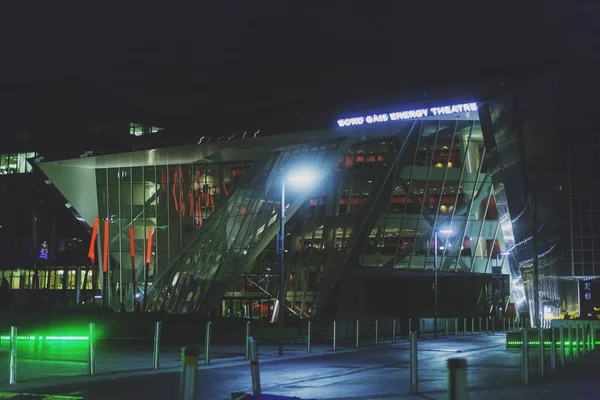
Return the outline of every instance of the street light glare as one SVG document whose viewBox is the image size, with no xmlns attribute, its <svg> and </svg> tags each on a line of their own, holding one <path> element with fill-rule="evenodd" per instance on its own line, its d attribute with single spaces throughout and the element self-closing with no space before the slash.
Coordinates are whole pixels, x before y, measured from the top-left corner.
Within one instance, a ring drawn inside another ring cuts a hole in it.
<svg viewBox="0 0 600 400">
<path fill-rule="evenodd" d="M 446 234 L 451 234 L 453 233 L 452 229 L 443 229 L 439 231 L 439 233 Z"/>
<path fill-rule="evenodd" d="M 317 175 L 312 171 L 309 170 L 305 171 L 299 171 L 292 174 L 288 175 L 286 180 L 291 183 L 298 184 L 308 184 L 312 183 L 317 180 L 316 179 Z"/>
</svg>

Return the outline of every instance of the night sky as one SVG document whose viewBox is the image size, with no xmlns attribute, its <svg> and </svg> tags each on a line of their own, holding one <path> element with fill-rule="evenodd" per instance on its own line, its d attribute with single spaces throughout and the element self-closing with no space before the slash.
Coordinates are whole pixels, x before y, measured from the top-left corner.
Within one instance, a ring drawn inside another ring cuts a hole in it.
<svg viewBox="0 0 600 400">
<path fill-rule="evenodd" d="M 231 0 L 226 6 L 176 6 L 169 3 L 146 2 L 98 3 L 92 7 L 40 2 L 4 6 L 0 18 L 3 57 L 0 66 L 0 105 L 5 110 L 4 125 L 21 127 L 59 124 L 63 121 L 102 121 L 118 115 L 147 120 L 178 130 L 200 125 L 219 131 L 259 127 L 281 121 L 291 129 L 307 127 L 315 123 L 332 124 L 336 117 L 364 109 L 385 108 L 408 101 L 431 101 L 434 92 L 467 96 L 516 82 L 522 76 L 558 65 L 580 52 L 578 35 L 589 35 L 583 22 L 598 9 L 592 3 L 540 1 L 488 3 L 484 8 L 481 2 L 367 2 L 359 7 L 345 0 L 326 6 L 296 6 Z"/>
</svg>

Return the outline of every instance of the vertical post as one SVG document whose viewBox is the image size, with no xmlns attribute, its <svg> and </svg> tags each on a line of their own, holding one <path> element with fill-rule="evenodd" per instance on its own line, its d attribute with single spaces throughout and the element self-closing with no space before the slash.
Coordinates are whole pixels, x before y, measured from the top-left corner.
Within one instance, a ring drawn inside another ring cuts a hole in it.
<svg viewBox="0 0 600 400">
<path fill-rule="evenodd" d="M 310 353 L 311 353 L 312 350 L 311 345 L 311 321 L 309 318 L 308 322 L 307 331 L 307 352 Z"/>
<path fill-rule="evenodd" d="M 486 318 L 486 324 L 485 322 L 486 330 L 486 334 L 489 334 L 490 330 L 489 332 L 489 318 L 490 317 Z"/>
<path fill-rule="evenodd" d="M 250 342 L 250 359 L 251 369 L 252 385 L 252 389 L 253 395 L 261 395 L 261 386 L 259 368 L 259 364 L 257 347 L 255 338 L 251 337 L 249 340 Z"/>
<path fill-rule="evenodd" d="M 393 319 L 392 322 L 392 344 L 395 344 L 396 342 L 396 319 Z"/>
<path fill-rule="evenodd" d="M 463 336 L 466 336 L 467 328 L 467 320 L 466 316 L 463 320 Z"/>
<path fill-rule="evenodd" d="M 378 326 L 379 328 L 379 320 L 375 320 L 375 345 L 378 345 L 379 343 Z"/>
<path fill-rule="evenodd" d="M 560 326 L 559 329 L 560 350 L 560 365 L 563 366 L 565 365 L 565 345 L 564 340 L 565 342 L 564 330 L 564 326 Z"/>
<path fill-rule="evenodd" d="M 553 373 L 556 369 L 556 346 L 555 329 L 556 328 L 552 327 L 550 328 L 551 332 L 551 347 L 550 358 L 551 370 Z"/>
<path fill-rule="evenodd" d="M 445 337 L 447 338 L 449 334 L 449 320 L 446 316 L 445 321 Z"/>
<path fill-rule="evenodd" d="M 458 335 L 458 318 L 454 318 L 454 323 L 455 331 L 454 336 L 457 337 Z"/>
<path fill-rule="evenodd" d="M 539 368 L 540 376 L 544 376 L 545 371 L 544 358 L 544 332 L 543 328 L 539 328 L 538 330 L 539 340 Z"/>
<path fill-rule="evenodd" d="M 434 262 L 433 266 L 434 276 L 434 339 L 437 339 L 438 301 L 438 258 L 437 254 L 438 250 L 438 234 L 437 229 L 434 232 Z"/>
<path fill-rule="evenodd" d="M 81 303 L 81 267 L 77 266 L 75 270 L 75 304 L 78 308 Z"/>
<path fill-rule="evenodd" d="M 337 322 L 335 319 L 333 322 L 333 343 L 332 345 L 333 351 L 336 351 L 336 347 L 337 333 L 336 324 L 337 326 Z"/>
<path fill-rule="evenodd" d="M 506 331 L 506 317 L 503 317 L 502 320 L 503 325 L 502 326 L 502 330 L 505 331 Z"/>
<path fill-rule="evenodd" d="M 10 344 L 9 355 L 10 359 L 9 364 L 9 385 L 16 385 L 17 361 L 17 327 L 11 325 L 10 332 Z"/>
<path fill-rule="evenodd" d="M 475 328 L 475 319 L 473 316 L 471 319 L 471 336 L 475 335 L 474 334 Z"/>
<path fill-rule="evenodd" d="M 155 370 L 159 369 L 159 359 L 160 347 L 161 325 L 161 321 L 156 321 L 155 326 L 154 337 L 153 358 L 153 367 Z"/>
<path fill-rule="evenodd" d="M 482 332 L 482 319 L 480 316 L 478 319 L 478 334 L 481 334 Z"/>
<path fill-rule="evenodd" d="M 587 333 L 586 324 L 584 323 L 580 325 L 581 329 L 582 337 L 582 355 L 584 356 L 586 355 L 587 339 Z"/>
<path fill-rule="evenodd" d="M 522 361 L 523 383 L 527 387 L 529 383 L 529 349 L 528 336 L 528 332 L 526 329 L 522 331 L 522 343 L 523 341 L 522 350 Z"/>
<path fill-rule="evenodd" d="M 182 369 L 180 379 L 179 395 L 178 400 L 191 400 L 195 399 L 195 387 L 196 371 L 198 363 L 198 350 L 195 348 L 182 348 Z"/>
<path fill-rule="evenodd" d="M 467 378 L 466 373 L 467 361 L 463 358 L 452 358 L 447 360 L 448 372 L 448 400 L 468 400 Z"/>
<path fill-rule="evenodd" d="M 280 279 L 279 296 L 279 311 L 278 315 L 279 321 L 278 355 L 283 356 L 283 338 L 284 316 L 285 286 L 284 265 L 285 245 L 285 180 L 283 180 L 281 190 L 281 207 L 279 240 L 280 242 L 278 247 L 279 251 L 279 263 L 280 261 L 279 270 Z M 334 339 L 334 348 L 335 346 L 335 337 Z M 335 327 L 335 321 L 334 323 L 334 329 Z"/>
<path fill-rule="evenodd" d="M 575 324 L 574 329 L 575 327 L 575 342 L 574 355 L 576 360 L 579 359 L 580 337 L 579 327 L 578 324 Z"/>
<path fill-rule="evenodd" d="M 408 333 L 410 337 L 410 332 L 412 332 L 412 319 L 409 319 L 408 324 Z"/>
<path fill-rule="evenodd" d="M 359 321 L 357 318 L 356 323 L 356 341 L 355 345 L 357 349 L 359 346 Z"/>
<path fill-rule="evenodd" d="M 250 357 L 249 348 L 250 328 L 251 328 L 250 324 L 250 320 L 249 319 L 246 323 L 245 332 L 245 358 L 247 361 Z M 310 325 L 310 320 L 309 322 L 309 327 Z"/>
<path fill-rule="evenodd" d="M 591 345 L 591 350 L 594 351 L 595 349 L 595 345 L 596 329 L 595 322 L 590 322 L 590 327 Z"/>
<path fill-rule="evenodd" d="M 212 350 L 210 349 L 211 343 L 211 323 L 210 321 L 206 323 L 205 334 L 205 341 L 204 358 L 204 362 L 205 366 L 210 364 L 211 355 L 210 351 Z"/>
<path fill-rule="evenodd" d="M 573 342 L 574 338 L 573 326 L 569 325 L 568 327 L 567 325 L 568 334 L 569 352 L 569 356 L 570 362 L 574 362 L 574 346 Z"/>
<path fill-rule="evenodd" d="M 89 371 L 90 375 L 95 375 L 95 323 L 90 323 L 89 326 L 89 336 L 88 340 L 89 346 Z"/>
<path fill-rule="evenodd" d="M 410 350 L 410 382 L 411 394 L 416 394 L 419 392 L 418 383 L 418 364 L 417 341 L 417 332 L 409 332 Z"/>
</svg>

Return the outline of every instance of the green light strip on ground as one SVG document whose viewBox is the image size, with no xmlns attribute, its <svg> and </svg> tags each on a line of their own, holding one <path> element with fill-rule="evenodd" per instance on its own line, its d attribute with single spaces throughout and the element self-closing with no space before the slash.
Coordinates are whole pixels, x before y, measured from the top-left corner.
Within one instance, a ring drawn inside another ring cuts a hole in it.
<svg viewBox="0 0 600 400">
<path fill-rule="evenodd" d="M 33 341 L 37 340 L 48 341 L 88 341 L 90 337 L 86 336 L 17 336 L 17 341 Z M 0 336 L 0 340 L 5 341 L 9 341 L 11 336 Z"/>
<path fill-rule="evenodd" d="M 507 345 L 521 345 L 524 343 L 521 341 L 509 341 L 508 340 Z M 530 345 L 538 345 L 541 343 L 538 341 L 528 341 L 529 346 Z M 565 341 L 565 345 L 574 345 L 577 343 L 575 342 L 571 342 Z M 544 345 L 550 345 L 553 343 L 550 341 L 544 341 Z M 596 345 L 600 345 L 600 341 L 596 341 L 595 343 Z M 556 345 L 560 345 L 561 343 L 559 340 L 557 343 L 556 341 Z M 581 341 L 579 345 L 583 345 L 585 342 Z"/>
</svg>

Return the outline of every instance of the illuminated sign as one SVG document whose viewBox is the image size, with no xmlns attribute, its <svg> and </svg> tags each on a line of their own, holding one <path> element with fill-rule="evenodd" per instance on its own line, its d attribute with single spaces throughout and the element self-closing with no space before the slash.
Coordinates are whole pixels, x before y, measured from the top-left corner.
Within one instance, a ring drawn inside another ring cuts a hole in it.
<svg viewBox="0 0 600 400">
<path fill-rule="evenodd" d="M 339 127 L 362 125 L 365 123 L 369 124 L 410 119 L 422 118 L 430 116 L 435 116 L 448 115 L 466 112 L 477 111 L 477 103 L 465 103 L 463 104 L 426 108 L 404 111 L 380 114 L 372 114 L 365 116 L 356 117 L 341 119 L 337 121 Z"/>
</svg>

